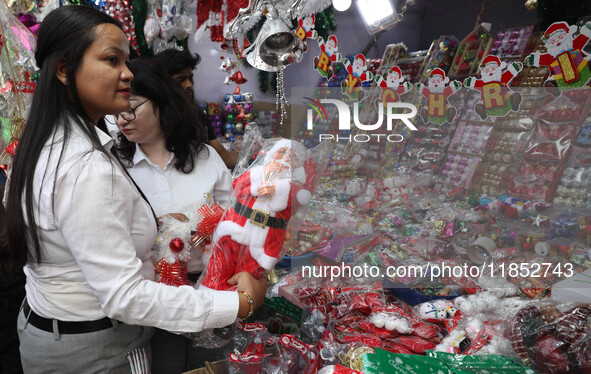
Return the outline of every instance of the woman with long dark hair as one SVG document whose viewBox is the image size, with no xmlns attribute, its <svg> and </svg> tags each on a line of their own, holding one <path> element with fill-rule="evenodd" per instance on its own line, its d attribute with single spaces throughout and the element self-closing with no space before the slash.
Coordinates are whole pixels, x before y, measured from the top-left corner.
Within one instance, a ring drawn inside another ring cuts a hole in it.
<svg viewBox="0 0 591 374">
<path fill-rule="evenodd" d="M 112 140 L 102 131 L 104 115 L 129 111 L 132 74 L 127 66 L 129 51 L 128 41 L 117 21 L 95 9 L 81 6 L 63 6 L 49 13 L 39 28 L 36 59 L 40 72 L 28 119 L 14 158 L 7 199 L 7 238 L 13 261 L 24 266 L 27 296 L 18 319 L 21 357 L 24 371 L 32 373 L 78 373 L 131 372 L 125 355 L 133 349 L 148 346 L 152 329 L 142 326 L 153 326 L 177 332 L 189 332 L 228 325 L 238 316 L 245 316 L 263 300 L 267 280 L 257 280 L 243 273 L 232 280 L 240 292 L 199 292 L 190 287 L 173 287 L 153 282 L 154 273 L 150 259 L 150 250 L 156 237 L 156 221 L 150 206 L 111 152 Z"/>
</svg>

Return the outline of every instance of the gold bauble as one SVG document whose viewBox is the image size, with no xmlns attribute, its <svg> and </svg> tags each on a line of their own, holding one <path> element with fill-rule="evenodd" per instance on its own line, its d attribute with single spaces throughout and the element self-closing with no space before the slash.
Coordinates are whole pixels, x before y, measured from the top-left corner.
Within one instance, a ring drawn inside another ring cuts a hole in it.
<svg viewBox="0 0 591 374">
<path fill-rule="evenodd" d="M 538 0 L 528 0 L 525 2 L 525 6 L 527 10 L 533 10 L 537 8 L 538 4 Z"/>
</svg>

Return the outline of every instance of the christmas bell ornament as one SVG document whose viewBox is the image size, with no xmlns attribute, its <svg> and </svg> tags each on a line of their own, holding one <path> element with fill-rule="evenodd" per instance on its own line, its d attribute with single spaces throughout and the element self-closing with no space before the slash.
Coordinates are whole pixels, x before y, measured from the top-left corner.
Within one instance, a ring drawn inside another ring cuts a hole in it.
<svg viewBox="0 0 591 374">
<path fill-rule="evenodd" d="M 278 17 L 277 10 L 273 7 L 268 7 L 267 19 L 263 25 L 253 44 L 245 51 L 247 60 L 251 65 L 260 70 L 272 72 L 277 72 L 283 68 L 295 62 L 300 62 L 303 55 L 303 43 L 301 39 L 296 36 L 286 21 Z"/>
<path fill-rule="evenodd" d="M 230 78 L 230 80 L 234 82 L 239 85 L 239 84 L 243 84 L 247 82 L 247 80 L 243 75 L 241 71 L 236 71 Z"/>
<path fill-rule="evenodd" d="M 265 14 L 266 20 L 260 30 L 254 42 L 249 46 L 245 43 L 243 53 L 246 57 L 248 62 L 257 69 L 272 72 L 278 72 L 283 68 L 295 62 L 301 62 L 304 47 L 302 41 L 292 30 L 291 19 L 300 11 L 305 3 L 301 0 L 295 1 L 290 8 L 279 12 L 277 8 L 278 4 L 260 0 L 252 0 L 246 8 L 240 9 L 238 16 L 228 24 L 228 37 L 233 37 L 239 33 L 246 24 L 253 18 Z"/>
</svg>

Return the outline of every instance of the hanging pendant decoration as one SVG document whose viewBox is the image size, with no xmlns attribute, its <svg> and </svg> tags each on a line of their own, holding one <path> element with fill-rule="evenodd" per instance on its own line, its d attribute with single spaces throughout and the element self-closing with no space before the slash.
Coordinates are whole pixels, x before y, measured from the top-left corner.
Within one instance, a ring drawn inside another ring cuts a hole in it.
<svg viewBox="0 0 591 374">
<path fill-rule="evenodd" d="M 154 46 L 156 53 L 162 50 L 171 48 L 182 49 L 178 43 L 184 41 L 188 36 L 193 28 L 193 23 L 187 12 L 188 4 L 187 0 L 176 1 L 174 0 L 157 0 L 150 4 L 149 15 L 144 26 L 144 33 L 147 44 L 151 47 L 159 38 L 159 42 Z"/>
<path fill-rule="evenodd" d="M 283 125 L 284 119 L 288 118 L 287 117 L 287 106 L 289 105 L 285 94 L 284 79 L 284 72 L 285 68 L 281 68 L 277 73 L 277 81 L 276 104 L 276 111 L 278 112 L 280 119 L 280 125 Z"/>
</svg>

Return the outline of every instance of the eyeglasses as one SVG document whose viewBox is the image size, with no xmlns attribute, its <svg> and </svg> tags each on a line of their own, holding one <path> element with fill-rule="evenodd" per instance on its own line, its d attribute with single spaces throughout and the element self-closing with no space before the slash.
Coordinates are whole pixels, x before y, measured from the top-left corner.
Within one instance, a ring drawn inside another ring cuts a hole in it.
<svg viewBox="0 0 591 374">
<path fill-rule="evenodd" d="M 120 117 L 124 120 L 129 122 L 134 120 L 136 119 L 136 115 L 135 111 L 141 106 L 148 101 L 150 99 L 146 99 L 135 107 L 136 108 L 131 108 L 128 110 L 114 115 L 114 123 L 107 119 L 107 117 L 105 118 L 109 123 L 113 124 L 117 124 L 116 123 Z"/>
</svg>

